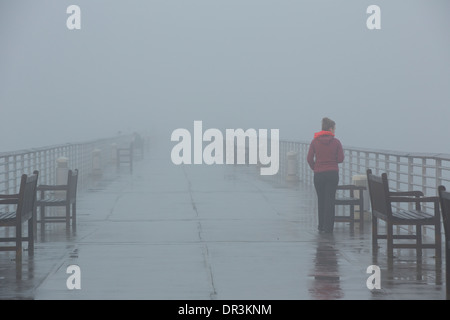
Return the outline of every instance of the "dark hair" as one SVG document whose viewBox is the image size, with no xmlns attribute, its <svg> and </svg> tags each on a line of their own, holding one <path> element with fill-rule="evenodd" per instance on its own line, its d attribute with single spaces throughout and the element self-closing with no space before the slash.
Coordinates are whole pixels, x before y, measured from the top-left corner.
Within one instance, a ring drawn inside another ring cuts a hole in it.
<svg viewBox="0 0 450 320">
<path fill-rule="evenodd" d="M 327 131 L 328 131 L 332 128 L 334 128 L 336 123 L 332 120 L 326 117 L 325 116 L 322 120 L 322 130 Z"/>
</svg>

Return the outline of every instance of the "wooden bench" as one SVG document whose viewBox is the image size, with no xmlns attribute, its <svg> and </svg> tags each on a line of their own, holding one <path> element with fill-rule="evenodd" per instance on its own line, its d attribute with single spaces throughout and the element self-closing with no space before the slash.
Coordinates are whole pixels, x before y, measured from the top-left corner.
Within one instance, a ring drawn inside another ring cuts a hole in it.
<svg viewBox="0 0 450 320">
<path fill-rule="evenodd" d="M 440 224 L 439 201 L 439 197 L 424 197 L 424 194 L 420 191 L 392 192 L 389 189 L 387 174 L 385 172 L 380 176 L 375 176 L 369 168 L 367 171 L 367 179 L 372 211 L 372 244 L 375 251 L 378 249 L 378 239 L 387 239 L 387 253 L 389 258 L 393 258 L 393 248 L 412 248 L 416 249 L 417 256 L 421 256 L 423 249 L 428 248 L 435 249 L 435 255 L 437 259 L 441 260 L 441 235 Z M 424 244 L 422 241 L 422 227 L 426 225 L 433 225 L 435 232 L 434 243 Z M 415 226 L 416 234 L 394 234 L 393 229 L 394 225 L 402 225 Z M 394 210 L 392 208 L 394 203 L 415 203 L 415 209 L 409 210 L 398 208 Z M 434 214 L 428 213 L 422 210 L 421 203 L 429 203 L 433 204 Z M 386 225 L 386 234 L 378 234 L 378 219 L 385 221 Z M 394 241 L 398 239 L 410 239 L 415 240 L 415 243 L 398 243 Z"/>
<path fill-rule="evenodd" d="M 45 232 L 45 223 L 65 222 L 68 231 L 70 228 L 70 222 L 72 222 L 72 229 L 76 230 L 76 201 L 77 191 L 78 169 L 70 170 L 68 172 L 67 184 L 61 185 L 39 185 L 36 190 L 40 193 L 40 197 L 35 204 L 40 208 L 40 213 L 41 233 Z M 63 205 L 66 209 L 66 213 L 65 216 L 46 216 L 45 209 L 47 207 L 62 207 Z"/>
<path fill-rule="evenodd" d="M 446 188 L 442 185 L 438 186 L 438 191 L 443 222 L 445 238 L 445 251 L 446 265 L 445 269 L 446 275 L 446 298 L 450 300 L 450 192 L 446 191 Z"/>
<path fill-rule="evenodd" d="M 129 166 L 131 174 L 133 170 L 133 143 L 129 143 L 131 144 L 127 147 L 123 147 L 117 148 L 117 155 L 116 159 L 117 163 L 117 170 L 119 170 L 121 166 L 121 164 L 125 164 Z"/>
<path fill-rule="evenodd" d="M 34 253 L 34 227 L 36 196 L 36 190 L 38 178 L 38 171 L 34 171 L 32 175 L 23 174 L 21 178 L 20 189 L 18 194 L 4 195 L 0 195 L 0 205 L 16 205 L 16 210 L 11 212 L 4 212 L 0 213 L 0 226 L 5 227 L 15 227 L 15 237 L 6 237 L 0 238 L 0 242 L 15 242 L 15 245 L 5 246 L 0 247 L 0 251 L 16 251 L 16 263 L 20 265 L 22 258 L 22 241 L 28 241 L 28 253 L 31 257 Z M 28 228 L 28 233 L 26 237 L 23 236 L 22 224 L 27 222 Z"/>
<path fill-rule="evenodd" d="M 343 190 L 342 194 L 338 191 L 336 194 L 335 205 L 346 205 L 350 206 L 350 216 L 335 215 L 335 222 L 349 222 L 352 230 L 354 229 L 354 223 L 359 222 L 360 227 L 360 231 L 362 231 L 364 227 L 364 204 L 363 191 L 367 189 L 365 186 L 347 185 L 339 185 L 336 190 Z M 359 218 L 355 220 L 355 206 L 359 206 Z M 358 191 L 358 196 L 357 198 L 354 191 Z"/>
</svg>

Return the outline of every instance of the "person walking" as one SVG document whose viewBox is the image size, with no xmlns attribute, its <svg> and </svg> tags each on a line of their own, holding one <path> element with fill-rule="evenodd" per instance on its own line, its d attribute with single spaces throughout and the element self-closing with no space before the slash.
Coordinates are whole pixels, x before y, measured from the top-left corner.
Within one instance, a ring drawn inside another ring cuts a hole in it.
<svg viewBox="0 0 450 320">
<path fill-rule="evenodd" d="M 326 117 L 322 119 L 322 131 L 316 132 L 310 145 L 307 157 L 307 161 L 310 167 L 314 172 L 314 185 L 316 190 L 318 201 L 318 229 L 320 233 L 333 233 L 335 215 L 335 206 L 334 201 L 339 179 L 339 169 L 338 164 L 344 162 L 344 155 L 341 143 L 335 136 L 335 131 L 336 125 L 334 121 Z"/>
</svg>

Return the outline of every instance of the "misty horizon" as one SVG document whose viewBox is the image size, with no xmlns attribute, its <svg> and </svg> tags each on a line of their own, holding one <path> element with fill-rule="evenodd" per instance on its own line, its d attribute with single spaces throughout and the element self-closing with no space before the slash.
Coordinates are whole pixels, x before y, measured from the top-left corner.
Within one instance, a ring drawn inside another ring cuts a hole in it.
<svg viewBox="0 0 450 320">
<path fill-rule="evenodd" d="M 65 27 L 67 1 L 13 1 L 0 4 L 0 38 L 6 50 L 0 51 L 0 106 L 8 119 L 0 128 L 3 140 L 0 144 L 0 152 L 83 141 L 139 131 L 170 145 L 170 134 L 177 128 L 192 128 L 194 120 L 202 120 L 206 128 L 280 129 L 280 139 L 310 141 L 319 129 L 322 117 L 330 117 L 337 122 L 336 135 L 344 146 L 412 152 L 450 153 L 437 137 L 445 136 L 450 99 L 450 41 L 445 31 L 450 29 L 450 20 L 445 17 L 450 5 L 447 1 L 375 1 L 382 9 L 382 30 L 370 31 L 365 27 L 367 1 L 326 2 L 218 1 L 193 0 L 189 1 L 136 1 L 131 4 L 121 1 L 76 1 L 81 8 L 82 30 L 70 31 Z"/>
</svg>

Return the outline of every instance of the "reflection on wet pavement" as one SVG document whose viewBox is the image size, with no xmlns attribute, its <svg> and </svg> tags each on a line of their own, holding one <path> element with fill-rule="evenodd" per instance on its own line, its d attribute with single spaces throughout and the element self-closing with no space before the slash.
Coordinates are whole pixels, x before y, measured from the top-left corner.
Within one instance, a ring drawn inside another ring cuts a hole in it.
<svg viewBox="0 0 450 320">
<path fill-rule="evenodd" d="M 344 294 L 340 286 L 339 257 L 339 253 L 335 246 L 334 238 L 333 235 L 324 235 L 322 240 L 318 238 L 314 260 L 314 267 L 313 272 L 314 280 L 310 289 L 311 299 L 339 299 L 344 297 Z"/>
</svg>

